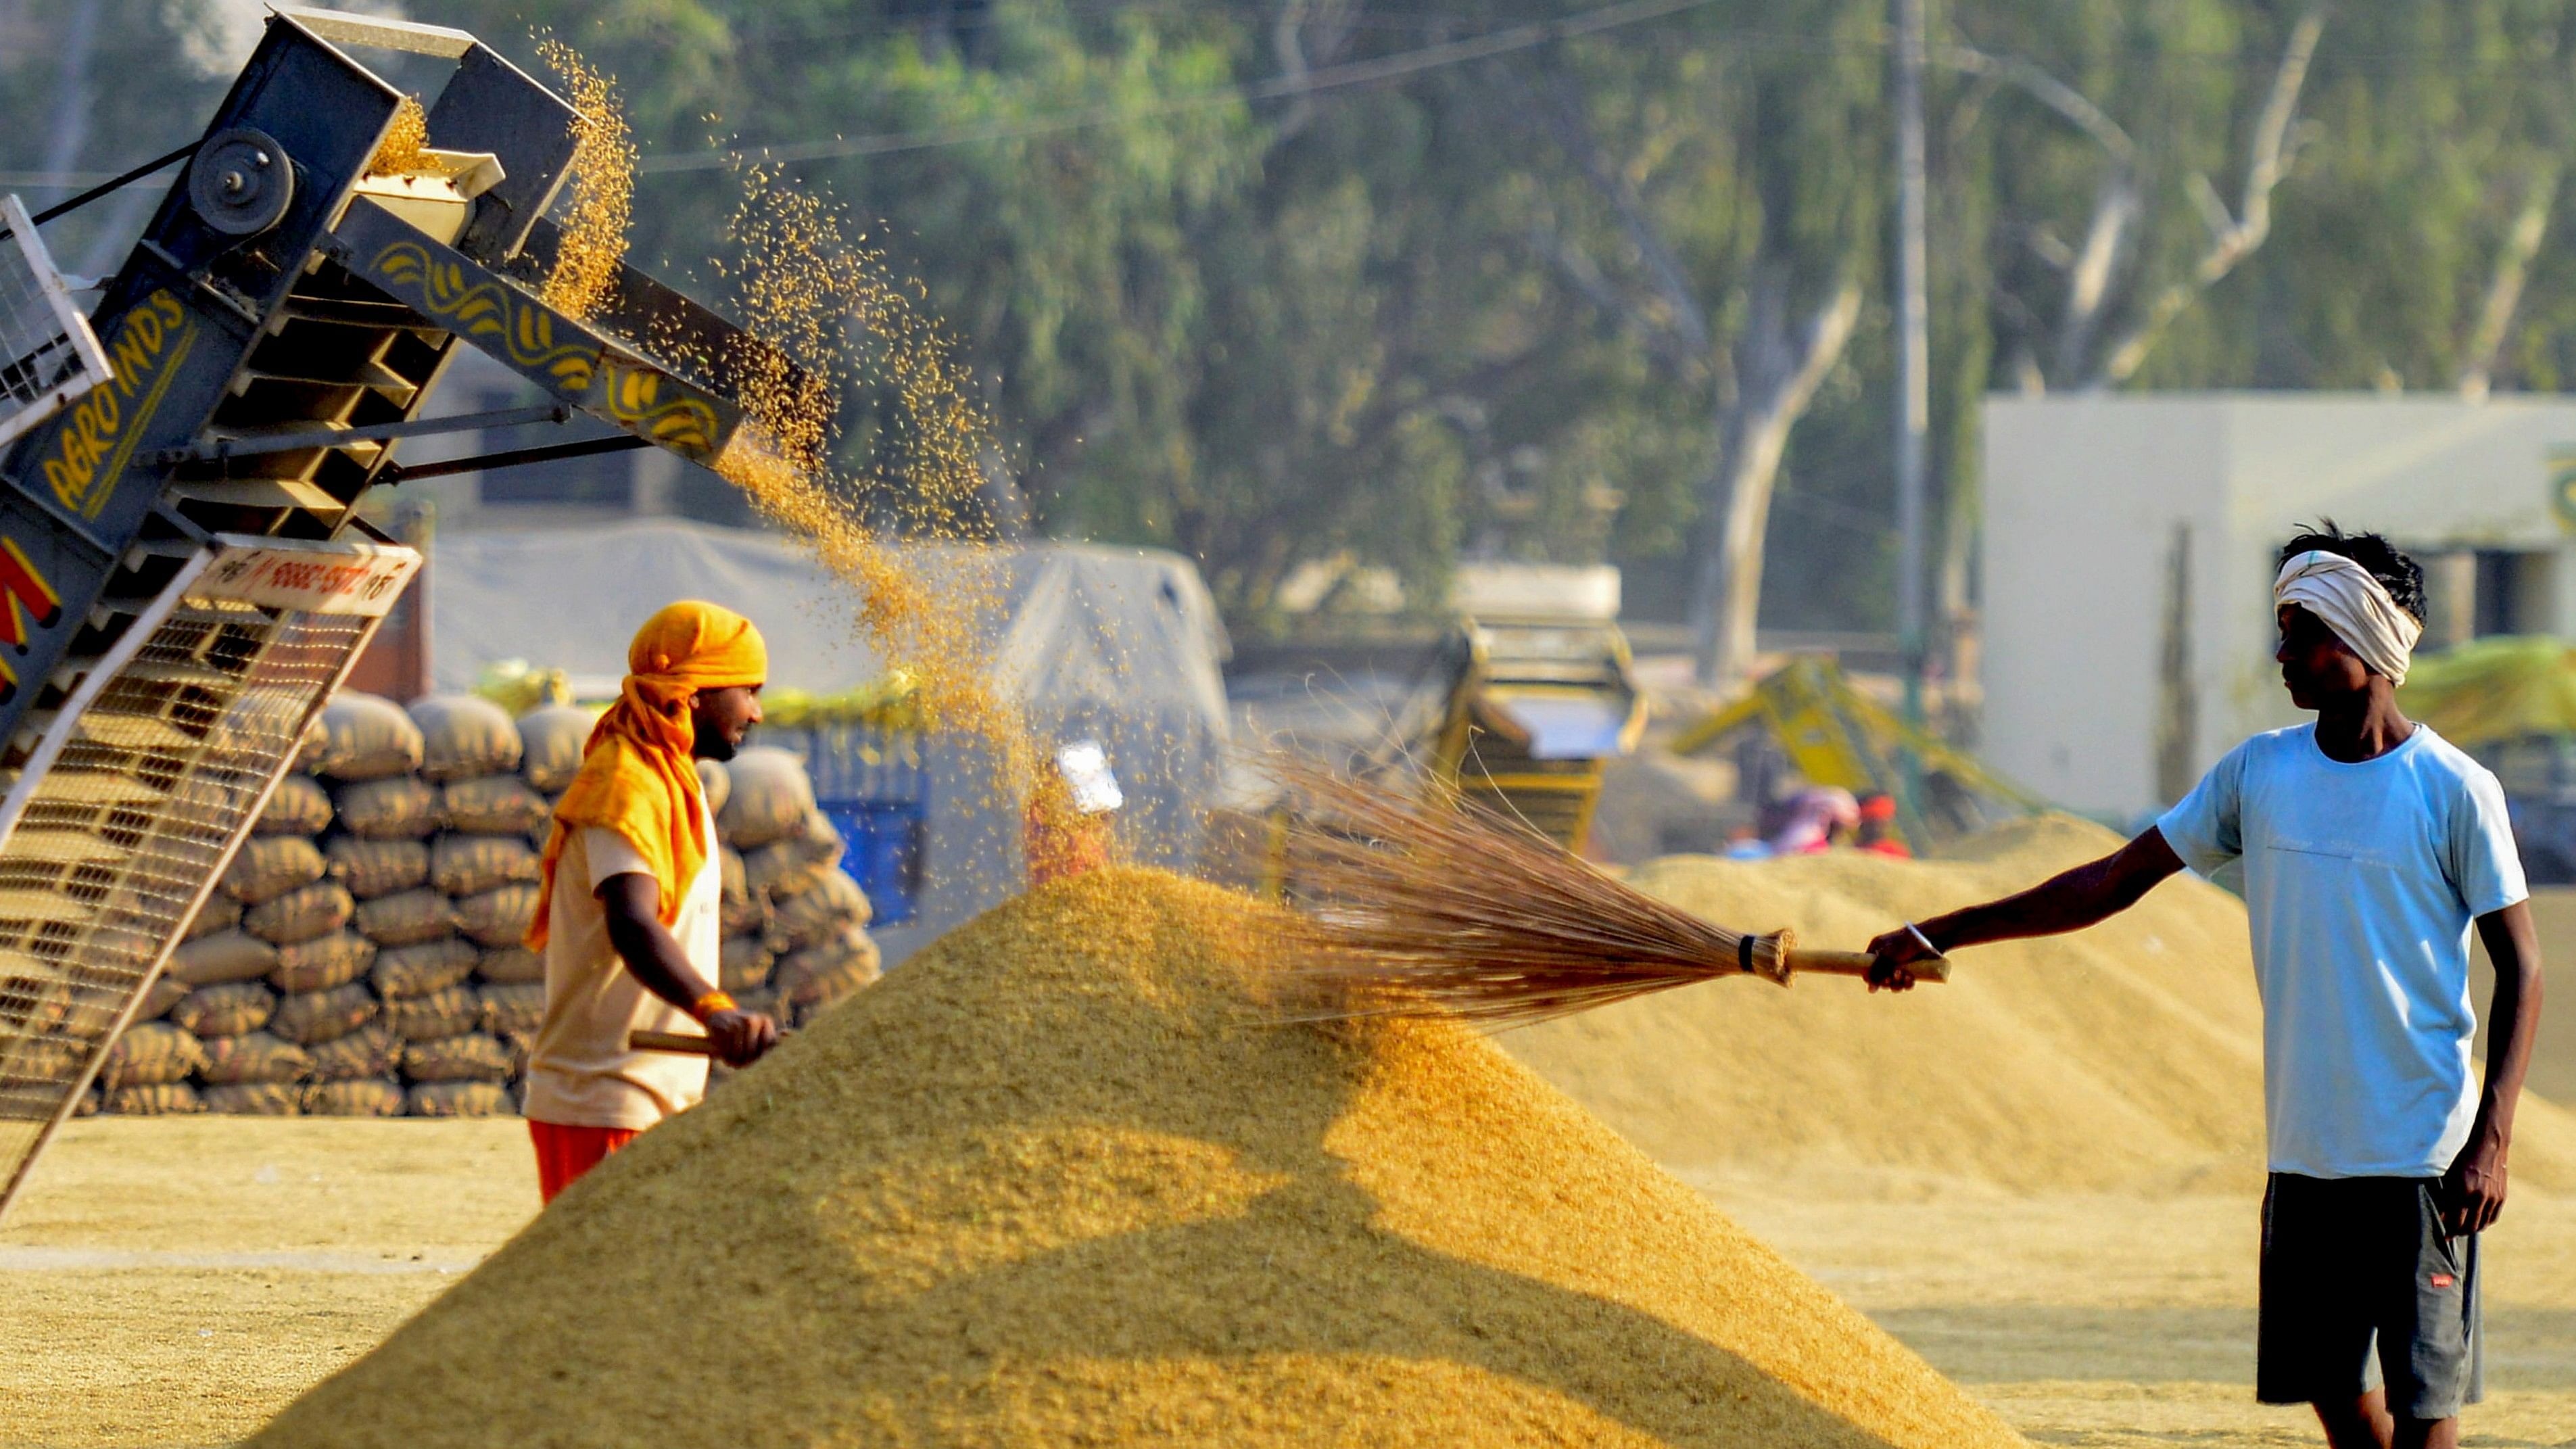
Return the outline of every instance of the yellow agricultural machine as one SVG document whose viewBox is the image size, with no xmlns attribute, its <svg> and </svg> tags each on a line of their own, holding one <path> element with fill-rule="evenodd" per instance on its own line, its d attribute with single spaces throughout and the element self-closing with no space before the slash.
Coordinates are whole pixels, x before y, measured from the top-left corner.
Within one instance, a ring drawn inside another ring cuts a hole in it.
<svg viewBox="0 0 2576 1449">
<path fill-rule="evenodd" d="M 1448 791 L 1526 823 L 1572 851 L 1584 849 L 1608 762 L 1633 750 L 1645 724 L 1646 704 L 1634 680 L 1628 643 L 1615 622 L 1603 618 L 1486 613 L 1457 618 L 1383 705 L 1325 709 L 1345 727 L 1313 736 L 1286 729 L 1269 741 L 1403 790 Z M 1237 799 L 1211 822 L 1210 869 L 1216 875 L 1275 897 L 1291 887 L 1287 804 L 1249 760 L 1236 783 Z"/>
<path fill-rule="evenodd" d="M 1763 729 L 1801 775 L 1814 784 L 1845 788 L 1857 795 L 1886 794 L 1898 804 L 1898 836 L 1918 853 L 1930 853 L 1942 840 L 1974 832 L 2003 816 L 2038 812 L 2045 803 L 1856 688 L 1832 658 L 1800 655 L 1754 685 L 1741 699 L 1682 728 L 1668 744 L 1674 754 L 1693 754 L 1747 728 Z"/>
<path fill-rule="evenodd" d="M 1633 750 L 1645 724 L 1646 704 L 1632 677 L 1630 651 L 1622 631 L 1610 621 L 1533 618 L 1463 618 L 1442 647 L 1446 682 L 1438 725 L 1421 757 L 1438 785 L 1525 822 L 1577 853 L 1589 834 L 1606 762 Z"/>
</svg>

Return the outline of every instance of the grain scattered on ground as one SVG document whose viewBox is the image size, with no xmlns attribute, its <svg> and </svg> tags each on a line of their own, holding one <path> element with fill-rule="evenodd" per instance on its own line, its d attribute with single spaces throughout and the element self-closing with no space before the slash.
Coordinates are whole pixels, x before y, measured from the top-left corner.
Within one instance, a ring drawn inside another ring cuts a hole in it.
<svg viewBox="0 0 2576 1449">
<path fill-rule="evenodd" d="M 536 1205 L 525 1127 L 506 1121 L 88 1119 L 71 1124 L 0 1231 L 0 1447 L 16 1449 L 169 1449 L 233 1442 L 315 1383 L 373 1347 L 470 1264 L 524 1226 Z M 2253 1403 L 2254 1199 L 2242 1193 L 2148 1197 L 2105 1193 L 2013 1193 L 1989 1183 L 1889 1169 L 1699 1172 L 1686 1179 L 1748 1230 L 1897 1336 L 2034 1440 L 2097 1449 L 2245 1449 L 2316 1442 L 2302 1413 Z M 2576 1200 L 2519 1190 L 2488 1242 L 2491 1398 L 2467 1419 L 2472 1443 L 2556 1445 L 2576 1426 Z"/>
</svg>

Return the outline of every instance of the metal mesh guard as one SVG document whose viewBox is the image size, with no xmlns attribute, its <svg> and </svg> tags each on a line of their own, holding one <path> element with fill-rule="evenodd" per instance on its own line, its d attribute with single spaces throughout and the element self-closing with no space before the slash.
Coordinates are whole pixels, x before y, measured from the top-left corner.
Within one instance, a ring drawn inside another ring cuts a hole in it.
<svg viewBox="0 0 2576 1449">
<path fill-rule="evenodd" d="M 57 272 L 21 200 L 12 195 L 0 198 L 0 446 L 36 426 L 111 376 L 108 358 Z"/>
<path fill-rule="evenodd" d="M 418 554 L 398 547 L 225 538 L 187 563 L 62 711 L 0 807 L 0 1184 L 3 1211 L 43 1144 L 76 1103 L 300 748 L 306 729 L 419 563 Z"/>
</svg>

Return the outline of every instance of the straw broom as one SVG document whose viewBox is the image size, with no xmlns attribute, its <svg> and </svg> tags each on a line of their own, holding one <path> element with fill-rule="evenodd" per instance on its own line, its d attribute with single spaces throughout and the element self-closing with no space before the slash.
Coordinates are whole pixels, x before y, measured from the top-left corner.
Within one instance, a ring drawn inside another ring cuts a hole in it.
<svg viewBox="0 0 2576 1449">
<path fill-rule="evenodd" d="M 1299 907 L 1293 916 L 1299 965 L 1289 973 L 1287 1008 L 1300 1020 L 1450 1015 L 1492 1030 L 1525 1025 L 1673 988 L 1729 976 L 1754 975 L 1786 986 L 1797 972 L 1866 976 L 1873 958 L 1866 953 L 1800 950 L 1787 929 L 1757 935 L 1724 928 L 1618 882 L 1518 819 L 1439 791 L 1413 798 L 1297 760 L 1275 760 L 1266 765 L 1298 806 L 1288 827 L 1287 870 Z M 1907 968 L 1917 980 L 1945 981 L 1949 963 L 1935 959 Z"/>
</svg>

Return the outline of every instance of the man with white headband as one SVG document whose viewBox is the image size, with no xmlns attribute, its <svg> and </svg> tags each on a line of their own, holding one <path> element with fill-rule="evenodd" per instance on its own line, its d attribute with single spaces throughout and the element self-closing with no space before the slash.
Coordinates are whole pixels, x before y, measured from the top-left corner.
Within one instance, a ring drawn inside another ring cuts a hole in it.
<svg viewBox="0 0 2576 1449">
<path fill-rule="evenodd" d="M 2228 752 L 2185 799 L 2118 851 L 2016 895 L 1901 927 L 1874 940 L 1873 988 L 1910 988 L 1908 964 L 1974 944 L 2082 929 L 2125 909 L 2186 865 L 2204 874 L 2241 860 L 2264 1020 L 2269 1184 L 2264 1201 L 2256 1394 L 2267 1403 L 2312 1403 L 2334 1449 L 2457 1445 L 2461 1407 L 2481 1397 L 2478 1234 L 2502 1211 L 2514 1111 L 2533 1048 L 2540 1000 L 2539 954 L 2502 790 L 2492 773 L 2400 711 L 2395 698 L 2422 630 L 2422 570 L 2377 534 L 2345 535 L 2328 522 L 2282 549 L 2274 585 L 2280 674 L 2294 704 L 2316 721 L 2255 736 Z M 2472 1081 L 2469 936 L 2473 927 L 2497 970 L 2484 1089 Z"/>
</svg>

